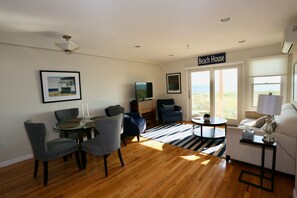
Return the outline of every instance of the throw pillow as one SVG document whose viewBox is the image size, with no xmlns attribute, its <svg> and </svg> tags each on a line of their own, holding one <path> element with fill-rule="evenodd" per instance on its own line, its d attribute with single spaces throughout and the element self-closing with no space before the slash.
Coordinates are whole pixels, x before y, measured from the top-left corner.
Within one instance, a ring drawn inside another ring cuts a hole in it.
<svg viewBox="0 0 297 198">
<path fill-rule="evenodd" d="M 165 105 L 164 103 L 163 107 L 165 111 L 173 111 L 174 109 L 174 105 L 173 104 L 171 105 Z"/>
<path fill-rule="evenodd" d="M 254 127 L 260 128 L 263 127 L 263 126 L 266 122 L 266 116 L 265 116 L 258 118 L 255 122 L 253 126 Z"/>
<path fill-rule="evenodd" d="M 274 120 L 272 123 L 272 131 L 274 132 L 277 126 L 277 124 Z M 266 122 L 262 127 L 261 129 L 264 130 L 267 124 Z"/>
<path fill-rule="evenodd" d="M 130 116 L 126 114 L 124 114 L 124 118 L 130 118 Z"/>
</svg>

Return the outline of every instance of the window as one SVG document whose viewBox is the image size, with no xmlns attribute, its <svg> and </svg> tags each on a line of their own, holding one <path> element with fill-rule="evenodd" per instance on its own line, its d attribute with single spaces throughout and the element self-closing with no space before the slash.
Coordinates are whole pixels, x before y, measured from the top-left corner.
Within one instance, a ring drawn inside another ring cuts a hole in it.
<svg viewBox="0 0 297 198">
<path fill-rule="evenodd" d="M 257 106 L 258 96 L 260 94 L 267 94 L 271 93 L 274 95 L 281 95 L 281 88 L 282 80 L 281 76 L 270 76 L 268 77 L 253 77 L 252 90 L 252 106 L 255 107 Z"/>
<path fill-rule="evenodd" d="M 278 56 L 268 57 L 253 59 L 249 60 L 249 69 L 250 85 L 251 89 L 250 93 L 250 105 L 253 109 L 257 106 L 258 96 L 260 94 L 269 94 L 270 92 L 274 95 L 280 95 L 284 96 L 284 101 L 286 94 L 286 80 L 288 64 L 288 57 L 285 55 Z"/>
</svg>

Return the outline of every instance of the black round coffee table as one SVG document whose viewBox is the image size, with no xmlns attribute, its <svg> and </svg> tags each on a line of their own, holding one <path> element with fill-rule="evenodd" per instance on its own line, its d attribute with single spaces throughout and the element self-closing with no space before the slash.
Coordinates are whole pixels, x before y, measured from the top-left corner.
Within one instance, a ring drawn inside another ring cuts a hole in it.
<svg viewBox="0 0 297 198">
<path fill-rule="evenodd" d="M 223 118 L 215 117 L 211 117 L 209 121 L 206 121 L 202 118 L 204 117 L 195 117 L 191 120 L 193 124 L 193 134 L 199 137 L 204 138 L 211 138 L 215 139 L 219 138 L 223 138 L 226 136 L 227 126 L 227 120 Z M 195 125 L 199 125 L 200 126 L 200 130 L 198 129 L 195 130 Z M 218 126 L 225 126 L 225 129 L 215 127 Z"/>
</svg>

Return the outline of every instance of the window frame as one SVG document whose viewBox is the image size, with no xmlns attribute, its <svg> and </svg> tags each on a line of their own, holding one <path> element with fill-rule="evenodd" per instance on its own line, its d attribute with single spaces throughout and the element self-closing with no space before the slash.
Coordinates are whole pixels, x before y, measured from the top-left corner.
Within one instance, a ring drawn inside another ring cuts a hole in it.
<svg viewBox="0 0 297 198">
<path fill-rule="evenodd" d="M 254 104 L 254 85 L 260 85 L 269 84 L 269 85 L 278 84 L 276 85 L 280 84 L 280 95 L 283 96 L 283 101 L 286 101 L 286 90 L 287 84 L 286 76 L 288 75 L 265 75 L 261 76 L 250 76 L 249 78 L 250 94 L 250 105 L 249 105 L 251 109 L 256 109 L 257 106 L 252 104 Z M 280 83 L 254 83 L 254 78 L 258 78 L 261 77 L 280 77 Z"/>
</svg>

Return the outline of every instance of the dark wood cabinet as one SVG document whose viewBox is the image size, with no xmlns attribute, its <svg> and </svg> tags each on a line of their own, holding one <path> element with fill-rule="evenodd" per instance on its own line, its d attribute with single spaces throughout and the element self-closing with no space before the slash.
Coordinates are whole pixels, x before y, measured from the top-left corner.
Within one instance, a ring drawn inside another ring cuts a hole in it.
<svg viewBox="0 0 297 198">
<path fill-rule="evenodd" d="M 155 125 L 156 121 L 156 113 L 155 104 L 155 100 L 146 100 L 142 101 L 131 101 L 130 104 L 131 112 L 139 112 L 141 116 L 145 119 L 148 127 L 151 127 Z"/>
</svg>

